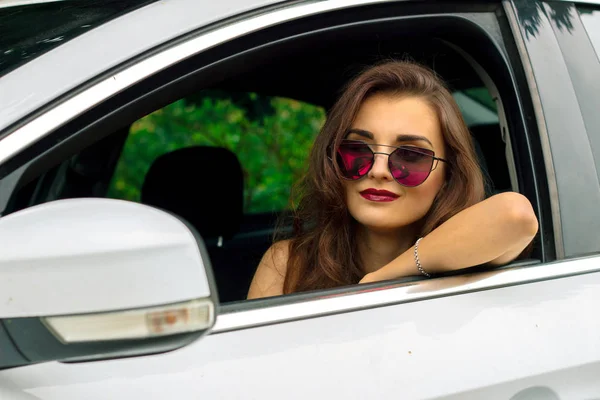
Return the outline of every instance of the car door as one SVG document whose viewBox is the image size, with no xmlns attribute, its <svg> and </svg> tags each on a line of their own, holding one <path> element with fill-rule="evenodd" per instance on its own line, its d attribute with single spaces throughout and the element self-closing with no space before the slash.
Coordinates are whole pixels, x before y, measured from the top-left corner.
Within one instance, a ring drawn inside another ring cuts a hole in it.
<svg viewBox="0 0 600 400">
<path fill-rule="evenodd" d="M 156 3 L 115 20 L 96 33 L 116 36 L 152 16 L 162 35 L 144 45 L 155 49 L 139 57 L 142 47 L 119 43 L 120 53 L 99 64 L 77 65 L 67 83 L 68 74 L 45 84 L 36 100 L 26 95 L 22 107 L 14 107 L 16 95 L 4 100 L 14 106 L 0 118 L 5 129 L 0 144 L 0 158 L 5 178 L 0 183 L 8 198 L 24 172 L 45 168 L 45 151 L 57 158 L 71 147 L 81 147 L 108 126 L 102 120 L 123 118 L 130 122 L 146 110 L 169 101 L 155 99 L 151 107 L 141 101 L 156 92 L 167 98 L 177 98 L 177 80 L 190 70 L 230 55 L 222 49 L 235 38 L 259 41 L 254 31 L 274 39 L 304 33 L 305 23 L 335 26 L 371 16 L 375 27 L 384 25 L 394 11 L 405 25 L 413 19 L 436 16 L 441 28 L 474 27 L 483 35 L 481 41 L 497 47 L 472 48 L 470 54 L 489 53 L 491 65 L 494 51 L 508 69 L 497 72 L 479 55 L 477 65 L 507 85 L 495 87 L 502 99 L 503 129 L 511 130 L 515 185 L 533 201 L 542 227 L 536 258 L 491 271 L 471 270 L 467 273 L 428 280 L 402 280 L 227 304 L 221 307 L 211 334 L 178 350 L 161 354 L 81 363 L 56 361 L 0 370 L 0 388 L 16 398 L 62 399 L 197 398 L 430 398 L 451 399 L 592 398 L 600 395 L 600 343 L 597 336 L 600 320 L 592 317 L 600 301 L 600 271 L 597 236 L 592 234 L 600 217 L 594 208 L 599 192 L 586 115 L 580 111 L 578 92 L 555 31 L 558 20 L 547 3 L 512 2 L 470 5 L 461 11 L 431 3 L 428 9 L 398 4 L 364 0 L 351 3 L 334 1 L 298 3 L 242 14 L 260 4 L 240 5 L 239 16 L 173 41 L 169 40 L 201 25 L 187 14 L 201 3 L 190 1 Z M 16 93 L 18 82 L 25 75 L 69 51 L 77 52 L 94 42 L 95 36 L 81 36 L 18 69 L 0 80 L 0 88 Z M 213 79 L 217 71 L 234 75 L 240 67 L 228 65 L 197 79 Z M 241 53 L 251 45 L 239 40 L 227 51 Z M 227 12 L 223 9 L 203 22 L 221 20 Z M 174 30 L 175 15 L 189 24 Z M 170 86 L 154 83 L 169 74 Z M 580 179 L 569 172 L 574 166 Z"/>
</svg>

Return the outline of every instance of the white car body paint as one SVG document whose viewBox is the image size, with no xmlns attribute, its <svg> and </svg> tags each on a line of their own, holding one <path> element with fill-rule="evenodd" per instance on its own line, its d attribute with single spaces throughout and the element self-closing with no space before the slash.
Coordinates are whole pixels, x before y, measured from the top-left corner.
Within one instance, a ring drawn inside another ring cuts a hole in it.
<svg viewBox="0 0 600 400">
<path fill-rule="evenodd" d="M 0 255 L 0 318 L 35 317 L 109 311 L 169 304 L 210 296 L 208 281 L 196 239 L 182 221 L 166 212 L 141 204 L 111 199 L 72 199 L 46 203 L 0 218 L 0 241 L 2 248 Z"/>
<path fill-rule="evenodd" d="M 521 391 L 533 387 L 547 387 L 563 399 L 590 399 L 600 397 L 600 318 L 595 318 L 600 301 L 600 272 L 570 277 L 341 314 L 211 335 L 177 351 L 153 356 L 77 364 L 45 363 L 0 372 L 0 381 L 42 400 L 87 399 L 241 398 L 280 399 L 333 398 L 363 399 L 368 398 L 393 399 L 507 399 Z"/>
</svg>

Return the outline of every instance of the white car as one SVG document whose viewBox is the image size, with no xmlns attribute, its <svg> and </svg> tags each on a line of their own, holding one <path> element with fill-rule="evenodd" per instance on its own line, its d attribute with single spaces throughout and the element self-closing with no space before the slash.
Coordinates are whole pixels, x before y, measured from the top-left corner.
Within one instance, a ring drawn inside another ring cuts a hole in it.
<svg viewBox="0 0 600 400">
<path fill-rule="evenodd" d="M 0 399 L 375 399 L 600 399 L 600 137 L 600 2 L 516 0 L 492 1 L 263 0 L 49 1 L 3 0 L 0 9 Z M 429 65 L 449 83 L 476 142 L 481 165 L 490 182 L 489 194 L 513 189 L 529 197 L 541 225 L 530 258 L 493 270 L 477 267 L 433 279 L 412 278 L 245 301 L 248 286 L 261 255 L 272 242 L 274 232 L 284 231 L 291 185 L 303 170 L 303 161 L 326 113 L 345 81 L 361 68 L 382 59 L 407 57 Z"/>
</svg>

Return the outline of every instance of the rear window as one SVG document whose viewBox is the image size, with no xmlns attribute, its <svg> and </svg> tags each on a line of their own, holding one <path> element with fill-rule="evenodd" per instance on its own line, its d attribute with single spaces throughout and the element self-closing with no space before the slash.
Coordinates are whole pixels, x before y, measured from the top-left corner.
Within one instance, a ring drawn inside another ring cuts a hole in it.
<svg viewBox="0 0 600 400">
<path fill-rule="evenodd" d="M 454 98 L 460 109 L 466 124 L 469 128 L 480 125 L 499 124 L 497 109 L 497 106 L 486 87 L 477 87 L 462 91 L 458 91 L 453 93 Z"/>
<path fill-rule="evenodd" d="M 93 28 L 134 9 L 154 1 L 155 0 L 74 0 L 72 1 L 9 1 L 4 4 L 0 2 L 0 77 L 49 50 Z"/>
</svg>

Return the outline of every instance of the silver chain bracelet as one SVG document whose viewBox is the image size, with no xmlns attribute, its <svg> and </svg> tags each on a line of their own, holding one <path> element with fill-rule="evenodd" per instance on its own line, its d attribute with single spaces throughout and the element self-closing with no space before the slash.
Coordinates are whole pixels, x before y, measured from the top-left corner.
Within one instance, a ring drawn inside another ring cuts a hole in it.
<svg viewBox="0 0 600 400">
<path fill-rule="evenodd" d="M 419 242 L 424 238 L 420 237 L 416 242 L 414 248 L 414 257 L 416 265 L 420 273 L 424 275 L 429 278 L 432 276 L 424 270 L 421 265 L 418 255 L 418 248 Z"/>
</svg>

